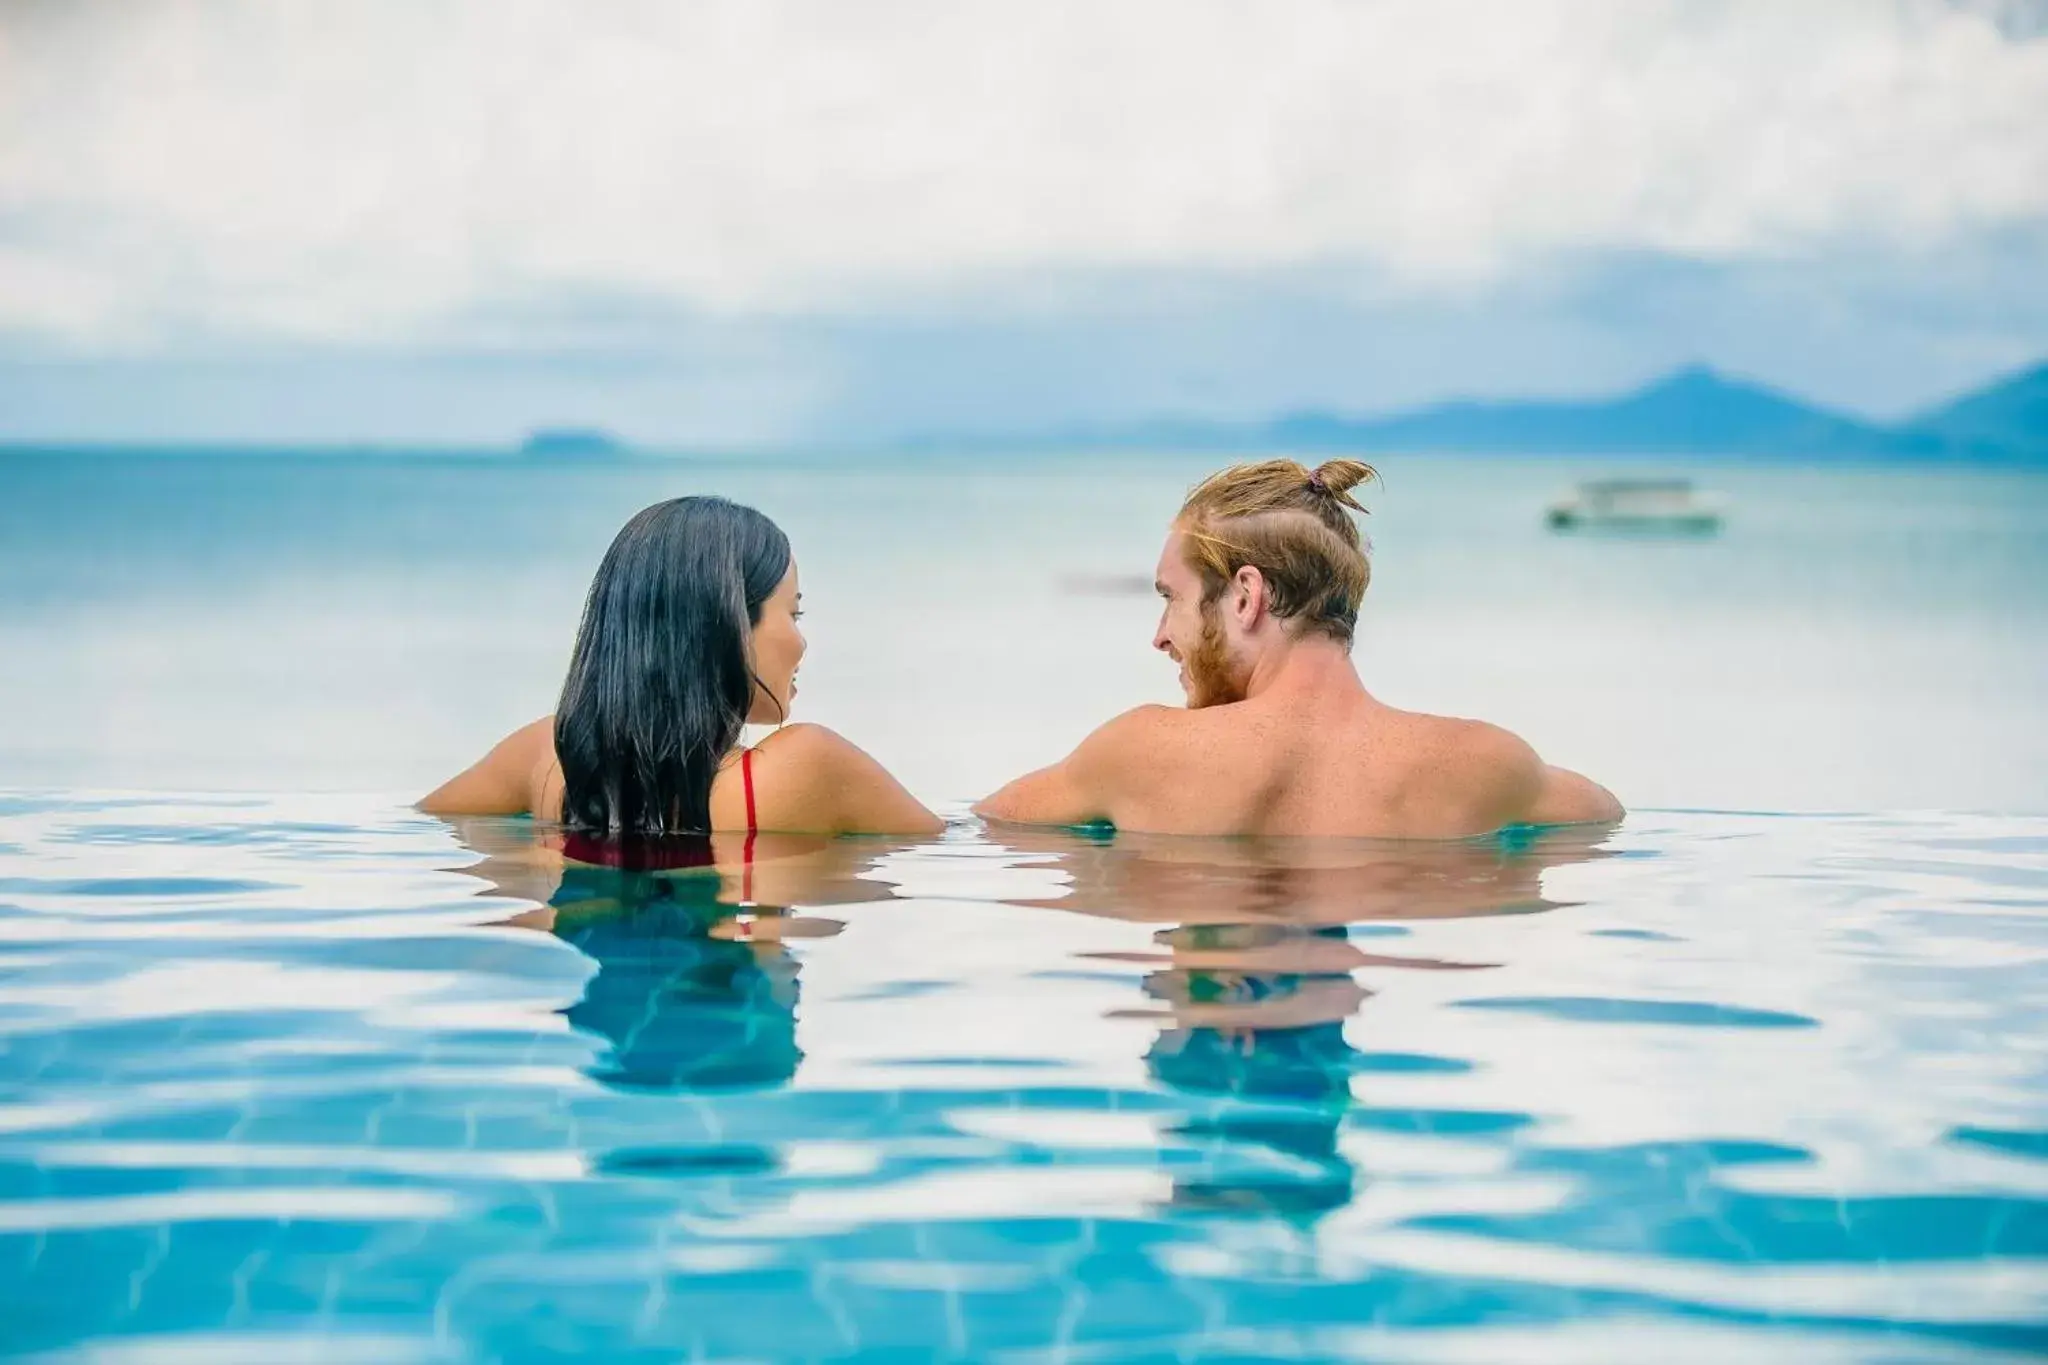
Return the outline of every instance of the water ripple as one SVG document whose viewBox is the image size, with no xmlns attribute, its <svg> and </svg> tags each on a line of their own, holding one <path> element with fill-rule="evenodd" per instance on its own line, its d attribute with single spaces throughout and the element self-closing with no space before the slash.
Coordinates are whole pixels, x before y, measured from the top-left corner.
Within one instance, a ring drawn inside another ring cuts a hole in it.
<svg viewBox="0 0 2048 1365">
<path fill-rule="evenodd" d="M 442 823 L 349 800 L 170 799 L 0 795 L 0 1310 L 8 1350 L 90 1360 L 505 1360 L 1062 1354 L 1070 1358 L 2016 1359 L 2048 1328 L 2048 822 L 1944 815 L 1808 817 L 1656 812 L 1605 838 L 1559 835 L 1445 849 L 992 835 L 963 823 L 932 844 L 764 839 L 740 922 L 738 865 L 663 877 L 568 866 L 526 821 Z"/>
</svg>

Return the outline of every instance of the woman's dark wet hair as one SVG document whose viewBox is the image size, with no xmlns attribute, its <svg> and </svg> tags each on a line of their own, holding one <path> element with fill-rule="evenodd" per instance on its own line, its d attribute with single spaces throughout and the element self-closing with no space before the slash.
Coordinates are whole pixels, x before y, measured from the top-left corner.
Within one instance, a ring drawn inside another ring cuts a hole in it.
<svg viewBox="0 0 2048 1365">
<path fill-rule="evenodd" d="M 610 545 L 590 588 L 555 720 L 555 745 L 564 780 L 563 823 L 571 828 L 619 836 L 656 836 L 709 831 L 711 786 L 721 763 L 737 744 L 758 683 L 747 656 L 751 630 L 791 564 L 789 540 L 771 520 L 753 509 L 714 497 L 687 497 L 655 504 L 634 515 Z"/>
</svg>

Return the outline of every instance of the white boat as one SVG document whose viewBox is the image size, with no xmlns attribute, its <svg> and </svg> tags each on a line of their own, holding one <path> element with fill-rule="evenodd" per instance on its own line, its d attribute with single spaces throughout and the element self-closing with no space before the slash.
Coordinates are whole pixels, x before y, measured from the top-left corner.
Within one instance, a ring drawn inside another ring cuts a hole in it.
<svg viewBox="0 0 2048 1365">
<path fill-rule="evenodd" d="M 1550 504 L 1546 514 L 1547 525 L 1556 530 L 1604 530 L 1675 534 L 1712 534 L 1721 527 L 1725 505 L 1719 497 L 1697 491 L 1689 480 L 1670 478 L 1611 478 L 1582 482 L 1572 495 Z"/>
</svg>

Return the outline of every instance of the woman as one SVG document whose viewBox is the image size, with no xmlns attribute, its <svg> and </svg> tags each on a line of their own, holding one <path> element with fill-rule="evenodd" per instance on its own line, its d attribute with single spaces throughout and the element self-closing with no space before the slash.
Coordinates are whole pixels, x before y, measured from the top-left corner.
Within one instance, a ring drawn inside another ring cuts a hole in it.
<svg viewBox="0 0 2048 1365">
<path fill-rule="evenodd" d="M 655 504 L 636 515 L 614 538 L 590 589 L 558 711 L 513 733 L 476 764 L 421 800 L 420 809 L 442 815 L 530 813 L 565 825 L 580 852 L 670 836 L 755 831 L 934 833 L 942 823 L 868 755 L 827 728 L 787 725 L 750 751 L 739 746 L 743 723 L 782 723 L 796 692 L 795 673 L 807 646 L 797 624 L 801 594 L 787 536 L 761 513 L 716 497 L 691 497 Z"/>
</svg>

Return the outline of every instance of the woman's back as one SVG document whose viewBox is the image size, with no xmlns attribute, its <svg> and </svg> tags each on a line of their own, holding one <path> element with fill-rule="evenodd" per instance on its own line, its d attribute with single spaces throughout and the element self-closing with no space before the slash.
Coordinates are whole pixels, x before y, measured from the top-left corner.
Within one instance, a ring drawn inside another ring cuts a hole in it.
<svg viewBox="0 0 2048 1365">
<path fill-rule="evenodd" d="M 799 723 L 781 728 L 752 749 L 733 752 L 712 777 L 709 830 L 833 833 L 935 833 L 943 824 L 867 753 L 826 727 Z M 419 808 L 430 813 L 452 815 L 528 814 L 553 822 L 563 818 L 564 777 L 554 743 L 555 721 L 550 715 L 517 730 L 475 765 L 421 800 Z"/>
</svg>

